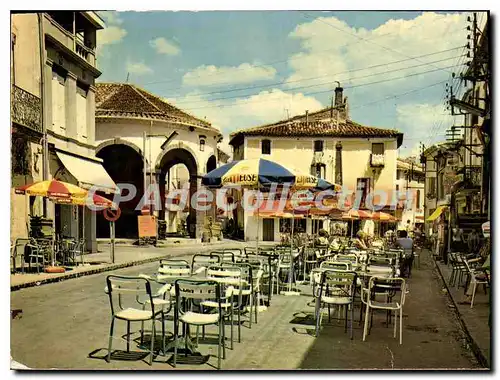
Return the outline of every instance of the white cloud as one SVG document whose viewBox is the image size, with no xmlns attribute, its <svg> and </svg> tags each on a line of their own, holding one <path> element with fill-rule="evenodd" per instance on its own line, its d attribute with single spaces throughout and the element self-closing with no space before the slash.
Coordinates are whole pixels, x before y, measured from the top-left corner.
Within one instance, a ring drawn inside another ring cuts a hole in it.
<svg viewBox="0 0 500 380">
<path fill-rule="evenodd" d="M 443 104 L 432 104 L 422 103 L 420 104 L 406 104 L 398 105 L 396 109 L 397 121 L 397 129 L 404 133 L 404 138 L 402 146 L 400 148 L 402 156 L 407 155 L 412 155 L 418 153 L 418 146 L 422 141 L 427 147 L 440 141 L 445 141 L 445 134 L 447 129 L 454 125 L 458 125 L 459 117 L 450 115 L 449 111 L 445 110 Z"/>
<path fill-rule="evenodd" d="M 224 135 L 224 140 L 228 140 L 228 134 L 237 129 L 257 126 L 281 120 L 287 117 L 285 110 L 287 108 L 290 116 L 303 113 L 308 109 L 311 113 L 324 107 L 319 101 L 312 97 L 305 96 L 301 93 L 286 93 L 278 89 L 268 90 L 248 97 L 235 99 L 215 100 L 209 100 L 201 96 L 199 92 L 193 92 L 182 98 L 172 99 L 166 99 L 167 101 L 188 112 L 200 118 L 206 118 L 215 127 L 220 129 Z"/>
<path fill-rule="evenodd" d="M 107 24 L 114 25 L 121 25 L 123 22 L 118 13 L 119 12 L 111 11 L 102 11 L 98 13 L 104 19 Z"/>
<path fill-rule="evenodd" d="M 154 48 L 158 54 L 175 55 L 179 55 L 180 51 L 179 47 L 175 44 L 169 41 L 163 37 L 159 37 L 155 39 L 150 41 L 150 46 Z"/>
<path fill-rule="evenodd" d="M 153 73 L 153 70 L 143 62 L 134 62 L 128 61 L 126 67 L 127 72 L 138 75 L 151 74 Z"/>
<path fill-rule="evenodd" d="M 466 42 L 466 14 L 439 14 L 432 12 L 426 12 L 411 20 L 392 19 L 372 30 L 352 27 L 335 17 L 320 17 L 310 22 L 298 25 L 290 34 L 291 38 L 299 40 L 304 51 L 293 56 L 289 63 L 292 73 L 287 81 L 295 81 L 288 86 L 294 87 L 304 85 L 319 84 L 305 91 L 316 91 L 331 88 L 332 84 L 320 86 L 324 82 L 340 81 L 344 88 L 382 80 L 391 79 L 454 65 L 459 61 L 457 57 L 463 54 L 463 48 L 411 60 L 407 58 L 464 46 Z M 359 88 L 371 92 L 382 89 L 389 92 L 399 88 L 417 83 L 432 83 L 449 77 L 450 72 L 439 71 Z M 381 65 L 368 70 L 351 71 L 356 69 L 376 65 Z M 321 77 L 314 80 L 295 82 L 314 77 Z M 390 65 L 386 63 L 402 60 L 406 61 Z M 398 71 L 392 71 L 418 65 L 420 66 Z M 440 60 L 444 61 L 428 64 Z M 388 71 L 394 72 L 381 74 Z"/>
<path fill-rule="evenodd" d="M 97 46 L 102 48 L 103 46 L 108 45 L 119 43 L 127 34 L 126 30 L 117 26 L 109 26 L 97 32 Z"/>
<path fill-rule="evenodd" d="M 233 66 L 222 66 L 218 67 L 213 65 L 208 66 L 204 65 L 200 66 L 193 70 L 187 73 L 183 77 L 183 84 L 190 86 L 203 86 L 224 85 L 250 83 L 257 81 L 275 79 L 276 71 L 273 67 L 259 66 L 257 64 L 243 63 L 237 67 Z"/>
</svg>

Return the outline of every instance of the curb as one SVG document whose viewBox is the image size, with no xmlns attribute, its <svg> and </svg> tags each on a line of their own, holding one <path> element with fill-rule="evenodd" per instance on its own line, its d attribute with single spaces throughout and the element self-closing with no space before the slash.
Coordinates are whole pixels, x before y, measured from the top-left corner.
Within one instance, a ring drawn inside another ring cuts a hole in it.
<svg viewBox="0 0 500 380">
<path fill-rule="evenodd" d="M 454 299 L 451 294 L 450 290 L 441 270 L 435 259 L 433 259 L 434 265 L 438 272 L 447 291 L 448 297 L 451 301 L 455 310 L 455 314 L 460 323 L 462 329 L 466 336 L 468 344 L 469 344 L 476 359 L 482 367 L 486 368 L 491 369 L 490 364 L 487 359 L 470 333 L 465 322 L 462 317 L 462 316 Z"/>
<path fill-rule="evenodd" d="M 105 272 L 144 264 L 160 260 L 164 258 L 170 257 L 173 255 L 165 255 L 131 262 L 127 262 L 119 264 L 111 264 L 111 265 L 91 270 L 71 273 L 65 275 L 33 281 L 21 284 L 15 285 L 10 288 L 11 292 L 19 290 L 24 288 L 28 288 L 42 285 L 52 283 L 59 282 L 71 279 Z"/>
<path fill-rule="evenodd" d="M 35 280 L 25 283 L 11 286 L 10 289 L 11 292 L 26 288 L 34 287 L 46 284 L 59 282 L 75 278 L 111 271 L 158 261 L 170 257 L 187 255 L 184 251 L 177 253 L 171 253 L 163 255 L 135 261 L 116 264 L 111 264 L 107 266 L 85 271 L 69 273 L 61 276 L 43 279 L 44 280 Z M 216 249 L 216 247 L 212 247 L 212 244 L 208 245 L 202 245 L 201 249 L 204 251 L 211 248 Z M 192 248 L 198 247 L 195 244 Z"/>
</svg>

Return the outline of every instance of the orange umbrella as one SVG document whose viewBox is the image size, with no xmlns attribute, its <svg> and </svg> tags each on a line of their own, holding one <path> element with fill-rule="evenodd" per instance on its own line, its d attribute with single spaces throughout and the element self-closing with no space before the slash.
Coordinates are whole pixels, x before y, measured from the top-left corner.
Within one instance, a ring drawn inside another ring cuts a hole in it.
<svg viewBox="0 0 500 380">
<path fill-rule="evenodd" d="M 18 194 L 27 194 L 33 196 L 39 196 L 53 198 L 51 199 L 60 198 L 85 197 L 88 191 L 75 185 L 53 179 L 49 180 L 37 182 L 27 185 L 16 188 L 15 191 Z"/>
<path fill-rule="evenodd" d="M 372 215 L 372 219 L 375 220 L 377 220 L 383 222 L 389 222 L 394 220 L 394 217 L 391 215 L 390 214 L 378 211 L 379 212 L 374 212 Z"/>
<path fill-rule="evenodd" d="M 73 205 L 84 206 L 96 206 L 100 207 L 116 209 L 117 205 L 112 201 L 106 198 L 95 193 L 90 197 L 87 191 L 86 196 L 82 197 L 60 198 L 49 198 L 57 203 L 69 204 Z"/>
<path fill-rule="evenodd" d="M 343 220 L 344 219 L 371 219 L 372 217 L 372 213 L 368 211 L 363 210 L 359 210 L 351 209 L 350 210 L 342 215 Z"/>
</svg>

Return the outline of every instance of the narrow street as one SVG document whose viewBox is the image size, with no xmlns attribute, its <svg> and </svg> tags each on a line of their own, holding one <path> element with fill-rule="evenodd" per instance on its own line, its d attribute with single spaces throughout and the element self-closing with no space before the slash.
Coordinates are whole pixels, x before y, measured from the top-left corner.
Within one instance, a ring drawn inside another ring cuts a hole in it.
<svg viewBox="0 0 500 380">
<path fill-rule="evenodd" d="M 343 322 L 325 324 L 318 338 L 311 336 L 312 320 L 303 313 L 310 313 L 314 310 L 307 305 L 311 300 L 310 287 L 304 286 L 302 296 L 291 297 L 275 296 L 269 309 L 259 315 L 258 324 L 249 329 L 247 323 L 242 329 L 242 343 L 235 342 L 234 351 L 228 350 L 227 358 L 222 363 L 223 369 L 377 369 L 478 369 L 478 364 L 466 348 L 460 328 L 451 308 L 446 294 L 442 292 L 442 285 L 430 257 L 424 252 L 419 269 L 415 269 L 409 283 L 410 292 L 407 298 L 404 313 L 403 346 L 392 335 L 392 327 L 384 327 L 382 315 L 376 315 L 371 332 L 366 341 L 362 342 L 362 327 L 355 321 L 354 338 L 351 342 L 343 329 Z M 11 354 L 14 359 L 32 368 L 93 369 L 145 369 L 170 370 L 173 366 L 160 362 L 169 359 L 157 357 L 151 368 L 141 360 L 112 360 L 109 364 L 102 359 L 106 352 L 110 313 L 108 297 L 104 292 L 105 279 L 109 272 L 11 292 L 11 309 L 22 309 L 22 317 L 11 322 Z M 156 263 L 117 270 L 114 274 L 131 275 L 155 272 Z M 208 365 L 180 364 L 179 369 L 213 369 Z M 216 353 L 216 346 L 200 343 L 200 350 L 204 355 L 208 352 Z M 116 341 L 113 348 L 125 350 L 125 343 Z M 125 325 L 118 323 L 117 335 L 125 333 Z M 172 333 L 170 321 L 167 325 L 167 332 Z M 209 363 L 216 364 L 216 359 L 212 357 Z M 355 319 L 359 317 L 359 311 L 355 312 Z"/>
</svg>

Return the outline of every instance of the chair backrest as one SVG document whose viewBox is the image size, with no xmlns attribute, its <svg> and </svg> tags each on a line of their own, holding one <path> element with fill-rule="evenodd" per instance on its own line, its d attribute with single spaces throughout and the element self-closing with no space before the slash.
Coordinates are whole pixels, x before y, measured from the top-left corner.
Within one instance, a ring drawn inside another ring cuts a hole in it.
<svg viewBox="0 0 500 380">
<path fill-rule="evenodd" d="M 216 255 L 220 256 L 220 262 L 227 262 L 234 263 L 235 261 L 235 256 L 233 252 L 226 251 L 222 250 L 223 251 L 211 251 L 210 254 L 212 255 Z"/>
<path fill-rule="evenodd" d="M 189 277 L 191 274 L 191 269 L 187 261 L 183 260 L 161 260 L 159 267 L 157 271 L 157 280 L 162 282 L 173 283 L 177 279 L 185 277 Z"/>
<path fill-rule="evenodd" d="M 248 285 L 252 284 L 253 272 L 253 268 L 251 264 L 244 262 L 237 262 L 233 265 L 240 268 L 241 268 L 241 274 L 242 282 L 244 282 L 243 286 L 244 285 L 248 284 Z M 224 264 L 224 263 L 221 265 L 226 266 L 231 266 L 231 264 Z"/>
<path fill-rule="evenodd" d="M 352 264 L 353 265 L 357 265 L 358 263 L 358 256 L 355 254 L 338 254 L 334 256 L 334 260 L 338 262 L 348 262 Z"/>
<path fill-rule="evenodd" d="M 395 260 L 391 257 L 390 257 L 371 255 L 368 259 L 368 263 L 369 265 L 386 266 L 391 266 L 395 264 Z"/>
<path fill-rule="evenodd" d="M 393 276 L 395 272 L 395 268 L 392 266 L 369 265 L 368 265 L 367 264 L 366 271 L 366 272 L 389 276 Z"/>
<path fill-rule="evenodd" d="M 33 239 L 29 238 L 16 238 L 16 239 L 12 247 L 11 257 L 23 256 L 24 254 L 24 250 L 26 245 L 33 245 Z"/>
<path fill-rule="evenodd" d="M 400 305 L 404 305 L 406 293 L 406 283 L 403 278 L 395 277 L 384 277 L 372 276 L 369 281 L 368 290 L 369 294 L 373 295 L 376 293 L 384 293 L 388 295 L 392 302 L 396 302 Z M 374 297 L 368 297 L 368 303 L 371 307 L 371 302 L 373 302 Z"/>
<path fill-rule="evenodd" d="M 320 268 L 323 269 L 346 270 L 351 270 L 352 266 L 351 262 L 343 261 L 325 261 L 320 264 Z"/>
<path fill-rule="evenodd" d="M 197 269 L 201 267 L 205 267 L 205 268 L 211 265 L 217 264 L 221 262 L 221 258 L 219 255 L 207 254 L 196 254 L 192 257 L 191 264 L 191 272 L 194 272 L 196 268 Z"/>
<path fill-rule="evenodd" d="M 352 271 L 330 269 L 328 270 L 323 270 L 320 291 L 320 296 L 325 294 L 330 296 L 339 297 L 349 297 L 352 301 L 355 293 L 357 274 Z"/>
<path fill-rule="evenodd" d="M 108 292 L 112 314 L 114 314 L 116 310 L 115 308 L 116 304 L 114 301 L 118 297 L 118 306 L 120 310 L 130 307 L 135 308 L 142 306 L 139 301 L 141 297 L 146 297 L 150 302 L 150 306 L 154 315 L 154 306 L 152 298 L 152 293 L 150 281 L 142 277 L 112 275 L 108 275 L 106 278 L 106 287 L 105 291 Z"/>
<path fill-rule="evenodd" d="M 233 253 L 235 258 L 244 256 L 244 251 L 240 248 L 225 248 L 224 247 L 223 252 L 229 252 Z"/>
<path fill-rule="evenodd" d="M 256 247 L 245 247 L 244 250 L 245 255 L 253 255 L 257 254 L 257 250 L 258 251 Z"/>
<path fill-rule="evenodd" d="M 231 285 L 241 287 L 242 273 L 242 268 L 238 266 L 220 265 L 215 265 L 213 266 L 209 266 L 206 273 L 207 279 L 216 281 L 222 284 L 227 285 Z"/>
<path fill-rule="evenodd" d="M 180 279 L 175 281 L 175 292 L 177 304 L 179 307 L 181 304 L 180 300 L 217 300 L 219 303 L 219 310 L 220 308 L 221 290 L 221 286 L 218 282 L 209 280 Z"/>
</svg>

